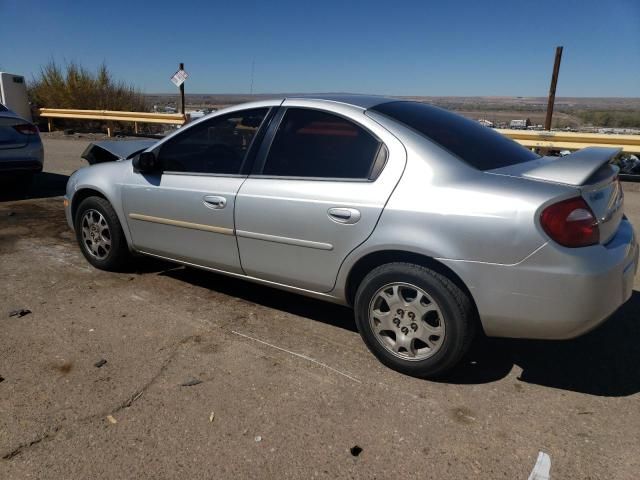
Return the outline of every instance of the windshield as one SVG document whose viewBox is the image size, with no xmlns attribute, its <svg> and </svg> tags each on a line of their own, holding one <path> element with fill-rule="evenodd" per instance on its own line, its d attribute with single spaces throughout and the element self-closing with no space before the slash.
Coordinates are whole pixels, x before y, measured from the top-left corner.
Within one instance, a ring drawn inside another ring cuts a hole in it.
<svg viewBox="0 0 640 480">
<path fill-rule="evenodd" d="M 381 104 L 371 109 L 387 116 L 415 130 L 430 140 L 444 148 L 471 166 L 480 170 L 489 170 L 522 163 L 536 159 L 538 155 L 490 128 L 483 126 L 477 122 L 437 107 L 416 102 L 402 101 Z"/>
</svg>

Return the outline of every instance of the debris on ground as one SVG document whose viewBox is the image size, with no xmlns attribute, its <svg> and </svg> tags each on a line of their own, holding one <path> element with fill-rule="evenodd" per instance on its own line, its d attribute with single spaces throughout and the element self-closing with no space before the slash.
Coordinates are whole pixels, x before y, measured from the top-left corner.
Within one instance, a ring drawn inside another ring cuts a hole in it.
<svg viewBox="0 0 640 480">
<path fill-rule="evenodd" d="M 129 405 L 136 401 L 142 396 L 144 392 L 142 391 L 141 391 L 136 394 L 136 395 L 131 398 Z"/>
<path fill-rule="evenodd" d="M 262 441 L 262 437 L 261 436 L 257 436 L 254 438 L 255 442 L 260 442 Z"/>
<path fill-rule="evenodd" d="M 13 317 L 16 316 L 19 318 L 20 318 L 27 315 L 32 313 L 31 310 L 27 309 L 16 309 L 18 310 L 14 310 L 9 313 L 9 317 Z"/>
<path fill-rule="evenodd" d="M 6 379 L 0 375 L 0 383 L 4 381 Z"/>
<path fill-rule="evenodd" d="M 117 424 L 117 420 L 111 415 L 107 415 L 107 420 L 112 424 Z"/>
<path fill-rule="evenodd" d="M 363 450 L 360 446 L 356 445 L 350 449 L 351 456 L 358 457 L 361 453 Z"/>
<path fill-rule="evenodd" d="M 541 451 L 540 451 L 538 455 L 537 460 L 531 473 L 527 480 L 550 480 L 550 476 L 551 460 L 549 455 Z"/>
<path fill-rule="evenodd" d="M 12 217 L 10 216 L 15 216 L 15 212 L 11 211 L 9 212 L 8 212 L 7 216 Z"/>
<path fill-rule="evenodd" d="M 73 364 L 71 362 L 67 361 L 61 364 L 56 364 L 52 365 L 53 368 L 63 375 L 67 375 L 73 368 Z"/>
<path fill-rule="evenodd" d="M 211 412 L 209 416 L 209 422 L 211 423 L 213 422 L 215 417 L 215 413 L 213 412 Z"/>
<path fill-rule="evenodd" d="M 94 365 L 96 368 L 100 368 L 106 364 L 107 362 L 107 360 L 105 359 L 101 359 L 94 364 Z"/>
<path fill-rule="evenodd" d="M 199 384 L 203 382 L 199 379 L 193 378 L 190 379 L 180 385 L 184 387 L 190 386 L 194 386 Z"/>
</svg>

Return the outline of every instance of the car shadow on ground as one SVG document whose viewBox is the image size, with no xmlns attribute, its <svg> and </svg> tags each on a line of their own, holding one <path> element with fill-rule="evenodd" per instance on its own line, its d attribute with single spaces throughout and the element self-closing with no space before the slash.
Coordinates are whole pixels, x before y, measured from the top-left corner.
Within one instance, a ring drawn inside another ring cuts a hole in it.
<svg viewBox="0 0 640 480">
<path fill-rule="evenodd" d="M 604 324 L 582 337 L 565 341 L 543 341 L 496 339 L 483 339 L 476 344 L 468 359 L 446 381 L 454 383 L 473 384 L 495 381 L 507 375 L 515 364 L 523 370 L 517 380 L 527 383 L 594 395 L 615 397 L 632 395 L 640 391 L 640 305 L 640 292 L 634 291 L 630 300 L 624 305 Z"/>
<path fill-rule="evenodd" d="M 440 382 L 456 384 L 479 384 L 495 382 L 506 377 L 516 365 L 523 370 L 517 380 L 522 382 L 593 395 L 615 397 L 632 395 L 640 391 L 640 296 L 640 292 L 634 291 L 631 299 L 605 323 L 594 331 L 576 339 L 564 341 L 541 341 L 480 338 L 474 345 L 467 359 Z M 352 310 L 345 307 L 229 277 L 195 269 L 178 267 L 164 270 L 160 274 L 261 305 L 355 332 L 357 332 Z"/>
<path fill-rule="evenodd" d="M 14 178 L 4 176 L 0 178 L 0 201 L 9 201 L 42 198 L 47 198 L 65 195 L 66 184 L 69 176 L 61 174 L 45 172 L 35 174 L 30 185 L 22 185 L 19 181 Z"/>
<path fill-rule="evenodd" d="M 243 299 L 250 302 L 321 322 L 357 333 L 352 310 L 342 306 L 257 284 L 243 280 L 225 276 L 193 268 L 177 268 L 166 270 L 162 274 L 201 287 L 210 289 L 231 296 Z"/>
</svg>

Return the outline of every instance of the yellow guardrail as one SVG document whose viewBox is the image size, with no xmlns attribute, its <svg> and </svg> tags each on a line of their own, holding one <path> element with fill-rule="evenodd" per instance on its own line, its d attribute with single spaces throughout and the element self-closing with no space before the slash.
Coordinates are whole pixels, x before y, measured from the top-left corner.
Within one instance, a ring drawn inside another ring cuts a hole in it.
<svg viewBox="0 0 640 480">
<path fill-rule="evenodd" d="M 48 108 L 41 108 L 39 111 L 40 116 L 48 119 L 48 127 L 51 132 L 53 128 L 53 119 L 100 120 L 110 122 L 133 122 L 135 132 L 138 133 L 138 123 L 168 124 L 175 125 L 181 125 L 185 123 L 186 119 L 182 114 L 165 114 L 145 112 L 134 112 L 99 110 L 58 109 Z M 107 131 L 108 135 L 112 136 L 112 127 L 108 124 Z"/>
<path fill-rule="evenodd" d="M 598 134 L 555 131 L 537 131 L 497 129 L 495 130 L 511 138 L 524 146 L 532 148 L 544 148 L 565 150 L 576 150 L 590 146 L 613 147 L 621 147 L 624 152 L 633 153 L 640 153 L 640 135 Z"/>
<path fill-rule="evenodd" d="M 588 146 L 621 147 L 624 152 L 635 153 L 640 153 L 640 135 L 597 134 L 554 131 L 541 131 L 498 129 L 495 130 L 513 139 L 524 146 L 534 148 L 577 150 Z M 138 132 L 138 123 L 147 123 L 181 125 L 186 122 L 186 118 L 181 114 L 166 114 L 143 112 L 134 112 L 99 110 L 82 110 L 43 108 L 39 110 L 40 116 L 48 119 L 49 132 L 53 129 L 53 119 L 100 120 L 111 122 L 134 122 L 134 132 Z M 107 131 L 110 137 L 112 134 L 112 126 L 108 123 Z"/>
</svg>

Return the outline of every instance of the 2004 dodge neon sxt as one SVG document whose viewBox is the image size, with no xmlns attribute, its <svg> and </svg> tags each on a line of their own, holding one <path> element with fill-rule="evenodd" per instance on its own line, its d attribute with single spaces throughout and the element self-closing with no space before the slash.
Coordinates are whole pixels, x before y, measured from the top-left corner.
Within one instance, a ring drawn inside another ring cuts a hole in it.
<svg viewBox="0 0 640 480">
<path fill-rule="evenodd" d="M 65 201 L 67 218 L 88 261 L 99 269 L 116 270 L 126 266 L 132 252 L 159 257 L 354 307 L 357 326 L 367 346 L 383 363 L 399 371 L 421 377 L 441 375 L 460 361 L 479 327 L 489 336 L 547 339 L 575 338 L 602 322 L 630 297 L 638 260 L 638 247 L 632 226 L 623 214 L 623 193 L 611 160 L 619 151 L 611 148 L 587 148 L 561 158 L 541 157 L 484 126 L 436 107 L 414 102 L 367 96 L 292 97 L 255 102 L 220 110 L 186 126 L 158 142 L 105 142 L 91 145 L 83 155 L 94 165 L 75 172 L 68 181 Z"/>
</svg>

